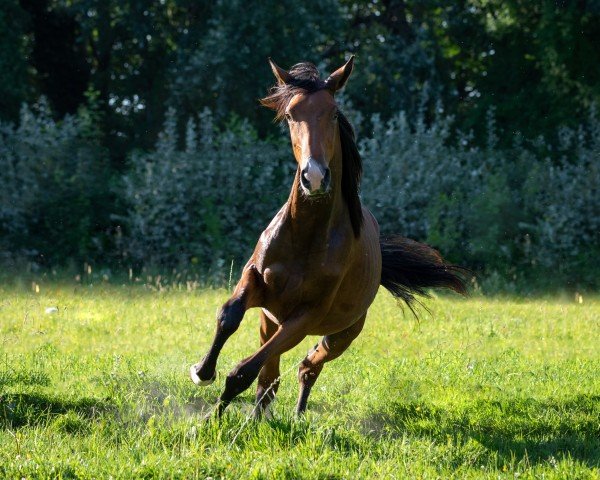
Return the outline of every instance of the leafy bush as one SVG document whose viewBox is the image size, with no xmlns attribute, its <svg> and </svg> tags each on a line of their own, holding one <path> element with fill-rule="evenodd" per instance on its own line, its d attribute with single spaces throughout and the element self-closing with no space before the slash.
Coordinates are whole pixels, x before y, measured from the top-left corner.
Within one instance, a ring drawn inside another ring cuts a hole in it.
<svg viewBox="0 0 600 480">
<path fill-rule="evenodd" d="M 106 248 L 104 237 L 110 221 L 109 216 L 112 208 L 110 183 L 105 152 L 97 143 L 93 126 L 94 122 L 93 113 L 83 111 L 79 116 L 67 116 L 61 121 L 54 121 L 46 104 L 43 100 L 32 110 L 25 106 L 21 110 L 19 126 L 0 122 L 0 232 L 0 252 L 6 257 L 23 256 L 51 264 L 61 264 L 67 259 L 89 258 L 95 254 L 103 253 Z"/>
<path fill-rule="evenodd" d="M 0 254 L 8 260 L 21 256 L 55 265 L 70 260 L 95 260 L 105 265 L 127 256 L 126 262 L 162 268 L 197 264 L 204 272 L 227 273 L 232 259 L 238 269 L 248 256 L 257 239 L 288 194 L 295 166 L 285 134 L 278 142 L 259 139 L 247 121 L 236 119 L 217 129 L 208 109 L 189 122 L 181 139 L 174 110 L 170 110 L 154 150 L 129 156 L 129 169 L 118 184 L 109 173 L 108 156 L 99 145 L 94 111 L 83 110 L 77 115 L 54 121 L 43 101 L 33 109 L 23 107 L 18 126 L 0 122 Z M 423 113 L 410 121 L 401 111 L 385 123 L 376 115 L 369 120 L 373 133 L 359 142 L 364 161 L 363 202 L 373 210 L 383 232 L 396 232 L 434 245 L 451 261 L 476 269 L 488 288 L 569 285 L 576 288 L 599 287 L 600 255 L 600 122 L 593 108 L 585 124 L 576 129 L 561 128 L 555 147 L 541 138 L 532 142 L 515 137 L 512 148 L 499 148 L 493 112 L 488 115 L 487 145 L 475 148 L 470 136 L 454 132 L 452 118 L 444 115 L 440 107 L 438 117 L 426 122 Z M 111 234 L 119 218 L 125 227 L 122 245 L 114 244 Z"/>
<path fill-rule="evenodd" d="M 582 126 L 576 130 L 564 128 L 559 132 L 558 161 L 545 158 L 530 166 L 532 172 L 525 190 L 531 193 L 530 202 L 532 207 L 534 223 L 532 231 L 534 236 L 535 250 L 531 255 L 533 261 L 546 269 L 555 270 L 559 277 L 573 284 L 584 282 L 591 285 L 599 286 L 600 259 L 600 121 L 596 116 L 596 111 L 592 109 L 586 129 Z"/>
<path fill-rule="evenodd" d="M 373 117 L 373 135 L 360 144 L 366 161 L 362 200 L 374 211 L 384 232 L 398 232 L 436 246 L 451 260 L 472 267 L 481 272 L 522 284 L 533 279 L 538 286 L 547 277 L 549 285 L 559 280 L 578 286 L 598 286 L 600 234 L 600 123 L 592 111 L 586 128 L 560 130 L 560 146 L 557 153 L 541 138 L 532 145 L 516 139 L 511 149 L 498 149 L 492 111 L 489 116 L 487 147 L 470 147 L 469 137 L 451 132 L 452 119 L 440 116 L 428 125 L 421 114 L 411 126 L 402 112 L 383 124 L 378 117 Z"/>
<path fill-rule="evenodd" d="M 211 114 L 207 109 L 200 115 L 198 125 L 192 120 L 188 121 L 184 148 L 179 150 L 175 111 L 170 109 L 154 152 L 138 153 L 131 158 L 131 172 L 125 179 L 126 188 L 125 195 L 130 206 L 129 219 L 130 238 L 129 251 L 133 259 L 152 265 L 172 265 L 187 266 L 190 261 L 217 270 L 232 259 L 238 263 L 248 256 L 259 235 L 285 199 L 293 170 L 287 152 L 289 147 L 258 140 L 252 129 L 246 121 L 236 121 L 220 132 L 214 126 Z"/>
</svg>

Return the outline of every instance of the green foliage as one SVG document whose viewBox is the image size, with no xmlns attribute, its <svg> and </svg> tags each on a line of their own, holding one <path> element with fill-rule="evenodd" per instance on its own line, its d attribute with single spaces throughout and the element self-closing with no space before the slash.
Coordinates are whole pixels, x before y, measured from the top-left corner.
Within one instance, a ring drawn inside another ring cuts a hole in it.
<svg viewBox="0 0 600 480">
<path fill-rule="evenodd" d="M 43 101 L 36 106 L 35 112 L 24 106 L 22 110 L 18 127 L 8 123 L 0 123 L 0 184 L 4 186 L 0 192 L 0 250 L 7 259 L 22 255 L 39 262 L 52 265 L 64 263 L 68 259 L 78 260 L 92 258 L 95 254 L 106 253 L 105 237 L 111 222 L 109 218 L 114 204 L 111 198 L 111 189 L 106 153 L 94 138 L 94 115 L 83 113 L 76 117 L 67 116 L 61 121 L 56 121 L 51 118 L 47 104 Z"/>
<path fill-rule="evenodd" d="M 198 126 L 192 119 L 187 123 L 186 143 L 183 149 L 178 149 L 179 137 L 177 133 L 175 111 L 170 109 L 154 152 L 134 154 L 131 159 L 131 172 L 126 178 L 126 199 L 130 206 L 129 223 L 129 251 L 134 260 L 141 261 L 148 265 L 171 265 L 188 266 L 191 261 L 222 273 L 233 259 L 237 265 L 246 260 L 259 235 L 285 199 L 289 182 L 288 171 L 291 175 L 293 162 L 288 163 L 283 147 L 257 139 L 256 134 L 246 121 L 234 120 L 225 131 L 215 129 L 211 112 L 205 109 L 198 119 Z"/>
<path fill-rule="evenodd" d="M 530 2 L 522 0 L 515 0 L 506 2 L 482 2 L 478 14 L 485 14 L 485 26 L 487 41 L 490 49 L 485 57 L 481 59 L 482 68 L 473 85 L 480 95 L 465 126 L 469 128 L 482 121 L 489 105 L 495 105 L 504 131 L 521 131 L 531 139 L 541 134 L 549 137 L 560 126 L 576 127 L 585 117 L 587 109 L 594 103 L 598 103 L 600 77 L 598 69 L 593 66 L 600 61 L 600 52 L 596 47 L 600 33 L 600 9 L 592 2 Z"/>
<path fill-rule="evenodd" d="M 25 101 L 29 99 L 30 92 L 30 78 L 27 60 L 28 47 L 25 34 L 25 25 L 26 17 L 19 7 L 18 0 L 4 0 L 0 9 L 0 120 L 13 121 L 18 118 L 20 106 Z"/>
<path fill-rule="evenodd" d="M 79 27 L 79 35 L 76 41 L 85 47 L 88 62 L 91 66 L 87 89 L 95 94 L 97 104 L 103 114 L 99 125 L 103 138 L 102 142 L 108 148 L 114 168 L 122 174 L 126 158 L 134 148 L 152 148 L 161 127 L 169 95 L 169 69 L 175 60 L 179 48 L 184 46 L 181 39 L 184 29 L 193 34 L 199 34 L 205 21 L 206 10 L 210 10 L 207 2 L 195 2 L 172 0 L 156 2 L 88 0 L 69 1 L 54 0 L 56 10 L 62 9 L 70 14 Z"/>
<path fill-rule="evenodd" d="M 215 270 L 242 261 L 285 195 L 291 181 L 291 155 L 268 110 L 259 108 L 257 101 L 274 82 L 265 58 L 271 56 L 285 68 L 305 59 L 317 64 L 325 76 L 352 53 L 356 54 L 356 70 L 340 99 L 353 109 L 365 159 L 364 197 L 386 231 L 397 230 L 435 245 L 449 258 L 501 279 L 597 286 L 598 254 L 598 122 L 593 111 L 600 102 L 599 77 L 600 10 L 595 2 L 527 2 L 523 0 L 447 2 L 329 0 L 305 3 L 169 0 L 154 2 L 102 0 L 5 0 L 0 9 L 0 176 L 0 250 L 8 260 L 19 254 L 49 264 L 98 259 L 104 264 L 133 261 L 164 266 L 192 261 Z M 18 111 L 23 102 L 29 105 L 44 95 L 50 105 L 40 115 Z M 207 107 L 211 119 L 196 116 Z"/>
<path fill-rule="evenodd" d="M 436 101 L 442 102 L 464 131 L 474 130 L 477 139 L 483 141 L 485 117 L 490 107 L 496 107 L 499 131 L 509 134 L 518 130 L 530 138 L 552 135 L 560 125 L 577 126 L 591 105 L 600 101 L 599 73 L 600 10 L 594 2 L 529 2 L 524 0 L 447 2 L 330 0 L 315 2 L 264 2 L 165 0 L 160 2 L 77 0 L 9 1 L 0 14 L 0 22 L 11 22 L 0 38 L 0 59 L 8 65 L 0 84 L 5 90 L 15 118 L 20 100 L 29 98 L 22 90 L 29 70 L 35 87 L 33 98 L 45 93 L 59 114 L 72 113 L 86 101 L 84 92 L 95 91 L 103 114 L 100 129 L 114 161 L 120 168 L 131 149 L 152 147 L 160 130 L 167 104 L 175 105 L 180 116 L 185 119 L 207 105 L 219 124 L 233 113 L 249 120 L 262 136 L 268 135 L 270 116 L 258 108 L 256 101 L 273 81 L 265 57 L 272 56 L 284 67 L 309 59 L 327 70 L 337 67 L 351 53 L 357 54 L 357 72 L 348 86 L 348 96 L 367 119 L 377 112 L 386 121 L 401 109 L 411 117 L 419 111 L 423 93 L 428 97 L 428 114 L 433 114 Z M 511 135 L 502 136 L 504 146 L 510 146 Z"/>
<path fill-rule="evenodd" d="M 597 187 L 600 183 L 600 152 L 597 133 L 600 126 L 593 108 L 589 120 L 575 130 L 564 127 L 557 136 L 561 139 L 557 154 L 549 158 L 546 153 L 553 148 L 541 138 L 534 144 L 526 144 L 516 139 L 512 148 L 498 149 L 493 111 L 488 121 L 488 145 L 484 148 L 472 146 L 466 137 L 455 145 L 450 141 L 451 119 L 441 116 L 427 125 L 422 114 L 411 128 L 402 112 L 386 123 L 373 117 L 374 135 L 361 143 L 366 164 L 362 200 L 372 209 L 384 232 L 398 233 L 433 244 L 450 260 L 473 268 L 485 276 L 497 272 L 508 282 L 515 282 L 522 287 L 544 286 L 559 281 L 574 287 L 598 287 L 597 272 L 600 264 L 593 255 L 600 245 L 600 192 Z"/>
<path fill-rule="evenodd" d="M 196 111 L 198 104 L 210 108 L 218 121 L 226 119 L 234 112 L 264 130 L 270 122 L 271 114 L 260 107 L 256 100 L 265 95 L 268 86 L 275 82 L 267 62 L 267 57 L 272 57 L 280 64 L 289 67 L 300 61 L 311 61 L 318 63 L 321 59 L 319 52 L 328 41 L 342 25 L 336 2 L 332 0 L 325 0 L 308 4 L 301 2 L 288 2 L 284 4 L 276 0 L 253 1 L 251 9 L 243 0 L 224 0 L 215 3 L 206 33 L 185 53 L 171 73 L 173 84 L 172 92 L 181 114 L 187 115 Z"/>
<path fill-rule="evenodd" d="M 82 110 L 79 115 L 58 122 L 50 118 L 44 102 L 35 113 L 24 107 L 19 127 L 3 123 L 0 145 L 0 179 L 5 186 L 0 196 L 1 249 L 6 260 L 21 255 L 39 263 L 53 265 L 72 259 L 79 261 L 101 258 L 103 264 L 122 261 L 129 265 L 186 268 L 197 264 L 207 276 L 226 277 L 232 261 L 238 269 L 249 255 L 260 233 L 287 197 L 294 171 L 285 136 L 277 143 L 260 140 L 247 121 L 234 117 L 219 130 L 209 109 L 187 123 L 184 139 L 180 136 L 175 110 L 170 110 L 154 150 L 132 154 L 128 173 L 117 183 L 107 167 L 107 153 L 98 145 L 94 110 Z M 373 211 L 384 232 L 399 233 L 434 245 L 451 261 L 473 268 L 483 277 L 502 278 L 503 287 L 495 280 L 486 288 L 536 288 L 561 285 L 579 289 L 598 287 L 596 252 L 600 244 L 598 119 L 593 108 L 587 122 L 576 130 L 565 127 L 557 134 L 560 144 L 555 150 L 541 138 L 534 144 L 516 138 L 512 148 L 499 149 L 493 112 L 489 113 L 487 147 L 475 147 L 465 135 L 455 144 L 451 142 L 452 118 L 442 115 L 427 123 L 422 112 L 411 126 L 403 112 L 384 123 L 377 115 L 372 118 L 373 134 L 359 142 L 366 166 L 362 189 L 363 202 Z"/>
<path fill-rule="evenodd" d="M 396 111 L 404 111 L 410 116 L 417 113 L 423 105 L 423 99 L 427 98 L 432 108 L 436 100 L 444 99 L 444 84 L 446 72 L 438 58 L 439 50 L 431 28 L 441 22 L 439 6 L 434 4 L 426 5 L 422 2 L 365 2 L 341 1 L 347 32 L 344 39 L 335 38 L 334 47 L 330 49 L 333 58 L 329 62 L 332 68 L 343 61 L 347 51 L 357 55 L 356 73 L 345 90 L 347 96 L 367 120 L 374 114 L 379 114 L 387 121 Z"/>
</svg>

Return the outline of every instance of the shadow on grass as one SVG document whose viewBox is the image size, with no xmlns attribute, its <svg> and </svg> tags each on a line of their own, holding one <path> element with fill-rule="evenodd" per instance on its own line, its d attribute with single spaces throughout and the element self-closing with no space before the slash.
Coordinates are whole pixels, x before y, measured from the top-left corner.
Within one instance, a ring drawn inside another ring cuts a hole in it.
<svg viewBox="0 0 600 480">
<path fill-rule="evenodd" d="M 90 420 L 96 418 L 103 412 L 108 410 L 110 406 L 108 402 L 93 398 L 67 399 L 36 393 L 14 393 L 0 395 L 0 429 L 10 428 L 15 429 L 27 426 L 43 425 L 60 415 L 70 415 Z"/>
<path fill-rule="evenodd" d="M 590 467 L 600 467 L 600 395 L 580 395 L 569 399 L 542 401 L 527 398 L 492 401 L 478 400 L 461 409 L 451 411 L 429 405 L 425 403 L 409 403 L 393 402 L 377 413 L 364 420 L 363 427 L 372 436 L 415 436 L 429 438 L 444 444 L 451 438 L 457 443 L 469 438 L 476 440 L 489 451 L 497 452 L 498 456 L 507 462 L 514 458 L 526 458 L 532 463 L 547 462 L 550 458 L 570 457 Z"/>
</svg>

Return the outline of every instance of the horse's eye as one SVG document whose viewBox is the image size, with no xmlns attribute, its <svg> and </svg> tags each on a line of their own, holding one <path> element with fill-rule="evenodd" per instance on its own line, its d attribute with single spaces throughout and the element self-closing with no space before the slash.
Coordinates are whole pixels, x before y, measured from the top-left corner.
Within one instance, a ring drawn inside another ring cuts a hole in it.
<svg viewBox="0 0 600 480">
<path fill-rule="evenodd" d="M 291 122 L 292 120 L 291 114 L 289 113 L 285 113 L 285 117 L 288 122 Z"/>
<path fill-rule="evenodd" d="M 333 121 L 337 121 L 339 117 L 339 112 L 336 111 L 333 116 Z"/>
</svg>

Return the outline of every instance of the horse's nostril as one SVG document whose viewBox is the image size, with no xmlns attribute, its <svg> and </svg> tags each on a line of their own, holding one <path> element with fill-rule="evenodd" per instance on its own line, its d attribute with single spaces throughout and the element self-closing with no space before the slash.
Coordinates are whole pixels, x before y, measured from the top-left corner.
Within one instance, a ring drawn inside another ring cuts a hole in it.
<svg viewBox="0 0 600 480">
<path fill-rule="evenodd" d="M 303 186 L 304 187 L 309 190 L 310 190 L 310 182 L 308 178 L 307 177 L 306 172 L 304 169 L 301 173 L 301 182 Z"/>
</svg>

